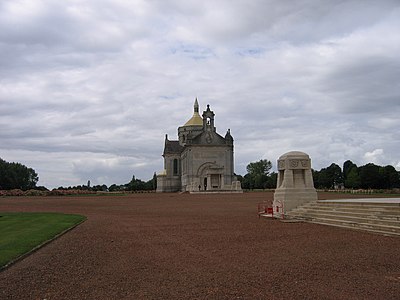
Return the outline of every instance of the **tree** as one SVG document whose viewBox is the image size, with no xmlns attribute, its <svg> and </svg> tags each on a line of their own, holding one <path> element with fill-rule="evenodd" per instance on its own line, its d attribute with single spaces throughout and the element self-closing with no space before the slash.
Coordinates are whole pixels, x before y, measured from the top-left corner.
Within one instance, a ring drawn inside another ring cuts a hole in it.
<svg viewBox="0 0 400 300">
<path fill-rule="evenodd" d="M 146 183 L 139 179 L 136 179 L 134 175 L 133 174 L 132 179 L 126 186 L 127 186 L 127 190 L 134 191 L 146 190 Z"/>
<path fill-rule="evenodd" d="M 380 188 L 385 189 L 389 189 L 396 188 L 400 187 L 400 181 L 399 174 L 393 166 L 389 165 L 388 166 L 382 167 L 379 168 L 380 180 L 381 184 Z"/>
<path fill-rule="evenodd" d="M 356 165 L 352 165 L 354 166 L 348 171 L 344 184 L 346 188 L 351 188 L 356 189 L 360 188 L 361 182 L 358 169 Z"/>
<path fill-rule="evenodd" d="M 316 170 L 312 169 L 311 168 L 313 180 L 314 186 L 315 188 L 319 188 L 321 187 L 319 179 L 319 174 L 320 172 Z"/>
<path fill-rule="evenodd" d="M 108 191 L 107 185 L 103 184 L 104 185 L 96 185 L 91 188 L 92 191 L 101 191 L 105 192 Z"/>
<path fill-rule="evenodd" d="M 120 191 L 121 189 L 121 187 L 116 185 L 117 184 L 112 184 L 111 186 L 110 184 L 109 191 L 111 192 Z"/>
<path fill-rule="evenodd" d="M 329 166 L 329 167 L 321 169 L 318 173 L 318 171 L 313 171 L 314 180 L 314 184 L 316 188 L 334 188 L 338 185 L 343 183 L 343 176 L 341 168 L 337 164 L 333 163 Z"/>
<path fill-rule="evenodd" d="M 38 174 L 31 168 L 25 166 L 20 163 L 9 163 L 5 161 L 0 158 L 0 189 L 19 189 L 26 190 L 35 188 L 37 183 L 39 179 Z"/>
<path fill-rule="evenodd" d="M 360 183 L 359 170 L 356 164 L 349 160 L 347 160 L 343 165 L 343 175 L 344 187 L 349 188 L 358 188 L 360 187 Z"/>
<path fill-rule="evenodd" d="M 335 188 L 339 185 L 343 184 L 343 174 L 341 169 L 340 166 L 334 163 L 332 163 L 328 168 L 328 174 L 333 184 L 334 189 Z"/>
<path fill-rule="evenodd" d="M 157 188 L 157 177 L 156 172 L 154 172 L 153 177 L 154 178 L 150 179 L 147 183 L 146 181 L 146 190 L 156 190 Z"/>
<path fill-rule="evenodd" d="M 277 187 L 277 179 L 278 173 L 274 172 L 272 172 L 272 174 L 271 172 L 267 178 L 266 188 L 273 189 Z"/>
<path fill-rule="evenodd" d="M 372 163 L 369 163 L 365 165 L 360 167 L 360 172 L 359 172 L 361 184 L 361 188 L 368 189 L 376 189 L 380 188 L 381 185 L 380 178 L 381 177 L 379 171 L 380 167 Z"/>
<path fill-rule="evenodd" d="M 348 160 L 344 162 L 343 167 L 343 177 L 344 181 L 346 180 L 349 173 L 353 167 L 357 167 L 357 165 L 352 162 L 353 161 Z"/>
<path fill-rule="evenodd" d="M 253 188 L 266 188 L 267 186 L 268 177 L 269 171 L 272 167 L 272 164 L 269 160 L 265 159 L 260 159 L 262 160 L 256 162 L 252 162 L 247 165 L 246 169 L 248 173 L 244 176 L 244 180 L 247 181 L 246 184 L 248 183 L 250 189 Z"/>
<path fill-rule="evenodd" d="M 242 179 L 241 184 L 243 189 L 252 189 L 254 188 L 254 184 L 249 174 L 248 173 L 242 177 Z"/>
</svg>

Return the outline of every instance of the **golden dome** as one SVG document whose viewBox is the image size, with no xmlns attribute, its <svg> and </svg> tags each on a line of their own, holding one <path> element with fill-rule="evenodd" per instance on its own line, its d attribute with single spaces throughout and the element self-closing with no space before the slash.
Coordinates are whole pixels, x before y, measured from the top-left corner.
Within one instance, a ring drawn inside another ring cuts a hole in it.
<svg viewBox="0 0 400 300">
<path fill-rule="evenodd" d="M 196 111 L 191 118 L 192 119 L 190 119 L 186 122 L 184 126 L 198 126 L 198 125 L 202 126 L 203 124 L 203 120 L 201 116 L 200 116 L 198 112 L 197 114 Z"/>
<path fill-rule="evenodd" d="M 203 120 L 201 116 L 200 117 L 198 110 L 199 112 L 199 107 L 197 99 L 197 97 L 194 104 L 194 112 L 192 117 L 186 122 L 184 126 L 202 126 L 203 124 Z"/>
</svg>

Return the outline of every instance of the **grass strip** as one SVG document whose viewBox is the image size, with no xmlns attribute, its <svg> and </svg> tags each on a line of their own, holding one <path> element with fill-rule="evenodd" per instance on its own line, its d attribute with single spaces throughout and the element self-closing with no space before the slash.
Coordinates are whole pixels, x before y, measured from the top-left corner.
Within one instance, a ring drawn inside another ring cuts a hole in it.
<svg viewBox="0 0 400 300">
<path fill-rule="evenodd" d="M 86 218 L 80 215 L 65 214 L 59 213 L 5 213 L 0 212 L 0 270 L 9 264 L 14 261 L 71 228 L 83 222 Z"/>
</svg>

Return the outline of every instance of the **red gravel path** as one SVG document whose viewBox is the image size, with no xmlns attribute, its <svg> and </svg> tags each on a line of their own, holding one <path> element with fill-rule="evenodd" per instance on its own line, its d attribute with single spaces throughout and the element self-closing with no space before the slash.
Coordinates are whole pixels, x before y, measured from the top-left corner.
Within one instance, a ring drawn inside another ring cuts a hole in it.
<svg viewBox="0 0 400 300">
<path fill-rule="evenodd" d="M 73 230 L 21 261 L 0 273 L 0 299 L 400 299 L 400 239 L 356 231 L 305 223 L 283 223 L 276 220 L 258 219 L 256 212 L 257 202 L 272 198 L 272 193 L 247 193 L 240 195 L 140 194 L 121 197 L 88 197 L 0 198 L 0 211 L 49 211 L 84 214 L 89 219 Z M 319 198 L 338 197 L 331 194 L 322 194 Z"/>
</svg>

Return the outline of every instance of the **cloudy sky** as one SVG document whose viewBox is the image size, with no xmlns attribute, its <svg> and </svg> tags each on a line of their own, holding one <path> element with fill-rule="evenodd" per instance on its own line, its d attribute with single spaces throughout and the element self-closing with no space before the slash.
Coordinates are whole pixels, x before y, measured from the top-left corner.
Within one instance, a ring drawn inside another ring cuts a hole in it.
<svg viewBox="0 0 400 300">
<path fill-rule="evenodd" d="M 192 116 L 194 99 L 198 97 L 201 112 L 208 103 L 215 114 L 217 131 L 223 135 L 229 127 L 235 140 L 235 173 L 244 175 L 248 162 L 269 158 L 276 166 L 277 157 L 295 149 L 311 155 L 313 168 L 318 170 L 335 162 L 341 166 L 347 158 L 359 165 L 371 162 L 381 165 L 393 165 L 400 171 L 400 0 L 305 0 L 299 1 L 267 0 L 207 0 L 199 1 L 177 0 L 1 0 L 0 5 L 0 157 L 5 160 L 19 162 L 35 169 L 40 178 L 39 184 L 49 188 L 82 184 L 90 180 L 94 184 L 128 183 L 133 175 L 146 181 L 163 168 L 162 155 L 165 133 L 172 139 L 177 139 L 177 127 L 182 125 Z"/>
</svg>

